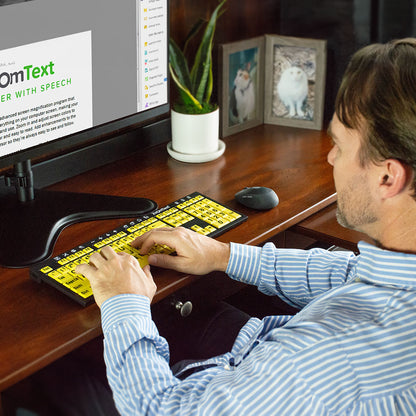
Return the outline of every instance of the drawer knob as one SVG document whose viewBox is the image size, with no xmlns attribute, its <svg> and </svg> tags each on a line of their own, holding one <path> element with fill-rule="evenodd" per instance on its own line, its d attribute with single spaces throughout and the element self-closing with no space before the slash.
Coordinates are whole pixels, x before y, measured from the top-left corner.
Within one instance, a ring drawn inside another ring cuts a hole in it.
<svg viewBox="0 0 416 416">
<path fill-rule="evenodd" d="M 175 309 L 180 312 L 180 314 L 182 317 L 186 317 L 190 315 L 192 311 L 193 306 L 191 302 L 189 301 L 187 301 L 184 303 L 180 301 L 176 301 L 174 304 Z"/>
</svg>

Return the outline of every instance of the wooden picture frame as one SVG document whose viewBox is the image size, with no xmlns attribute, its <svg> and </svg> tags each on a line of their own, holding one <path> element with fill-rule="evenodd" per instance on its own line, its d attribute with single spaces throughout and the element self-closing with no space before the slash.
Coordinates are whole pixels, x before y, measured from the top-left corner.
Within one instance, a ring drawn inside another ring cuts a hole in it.
<svg viewBox="0 0 416 416">
<path fill-rule="evenodd" d="M 264 111 L 264 123 L 314 129 L 322 129 L 326 70 L 326 41 L 273 35 L 265 35 L 265 78 Z"/>
<path fill-rule="evenodd" d="M 219 52 L 220 71 L 219 82 L 219 95 L 221 138 L 258 125 L 263 124 L 264 102 L 264 36 L 231 43 L 220 45 Z"/>
</svg>

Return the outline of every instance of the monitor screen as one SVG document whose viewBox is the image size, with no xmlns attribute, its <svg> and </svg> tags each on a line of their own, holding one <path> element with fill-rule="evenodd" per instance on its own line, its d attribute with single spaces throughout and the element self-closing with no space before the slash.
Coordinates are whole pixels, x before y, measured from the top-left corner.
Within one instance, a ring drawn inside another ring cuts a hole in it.
<svg viewBox="0 0 416 416">
<path fill-rule="evenodd" d="M 44 150 L 71 146 L 102 132 L 91 130 L 88 135 L 74 135 L 118 119 L 120 127 L 148 119 L 166 109 L 168 101 L 168 78 L 167 53 L 168 21 L 167 0 L 27 0 L 0 0 L 0 166 L 46 153 Z M 69 140 L 62 139 L 71 136 Z"/>
<path fill-rule="evenodd" d="M 75 222 L 101 218 L 132 217 L 157 209 L 156 203 L 146 198 L 134 198 L 60 193 L 51 193 L 46 190 L 34 190 L 32 161 L 53 164 L 55 171 L 64 170 L 62 160 L 70 155 L 81 161 L 92 146 L 103 143 L 108 154 L 108 146 L 124 148 L 119 142 L 131 133 L 140 142 L 139 127 L 153 126 L 154 121 L 163 118 L 167 121 L 169 112 L 168 61 L 168 0 L 0 0 L 0 170 L 7 172 L 0 196 L 0 265 L 11 267 L 24 267 L 42 260 L 51 254 L 55 242 L 62 228 Z M 25 236 L 25 250 L 21 251 L 21 241 L 15 236 Z M 16 191 L 11 195 L 9 189 L 14 187 Z"/>
</svg>

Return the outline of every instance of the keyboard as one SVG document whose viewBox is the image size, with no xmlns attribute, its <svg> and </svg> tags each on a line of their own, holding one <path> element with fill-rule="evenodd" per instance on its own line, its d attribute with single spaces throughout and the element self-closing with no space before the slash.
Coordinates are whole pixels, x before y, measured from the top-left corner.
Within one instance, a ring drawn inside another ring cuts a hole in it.
<svg viewBox="0 0 416 416">
<path fill-rule="evenodd" d="M 147 256 L 140 255 L 138 250 L 131 246 L 131 242 L 137 237 L 153 229 L 163 227 L 186 227 L 206 236 L 215 237 L 238 225 L 246 220 L 246 216 L 198 192 L 194 192 L 150 214 L 141 216 L 113 230 L 107 232 L 85 243 L 79 245 L 59 255 L 37 264 L 30 269 L 30 276 L 39 283 L 44 282 L 54 287 L 84 307 L 88 305 L 94 301 L 92 290 L 88 280 L 83 276 L 75 272 L 76 265 L 83 263 L 88 263 L 90 255 L 106 246 L 110 246 L 117 252 L 126 252 L 137 258 L 142 268 L 147 264 Z M 158 246 L 151 250 L 157 252 L 169 252 L 169 248 L 165 246 Z"/>
</svg>

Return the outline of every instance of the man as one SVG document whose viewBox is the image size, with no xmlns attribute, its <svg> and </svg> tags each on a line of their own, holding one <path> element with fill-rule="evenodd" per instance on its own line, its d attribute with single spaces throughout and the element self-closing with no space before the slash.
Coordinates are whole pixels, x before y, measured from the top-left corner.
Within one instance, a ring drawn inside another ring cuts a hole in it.
<svg viewBox="0 0 416 416">
<path fill-rule="evenodd" d="M 338 218 L 341 224 L 365 232 L 377 242 L 376 246 L 359 243 L 360 255 L 322 250 L 278 250 L 269 243 L 262 248 L 222 243 L 183 229 L 158 229 L 141 236 L 134 243 L 145 255 L 154 244 L 165 244 L 175 249 L 178 256 L 149 255 L 149 264 L 194 274 L 206 274 L 214 270 L 225 271 L 231 278 L 257 286 L 264 293 L 277 296 L 302 309 L 296 316 L 272 316 L 262 319 L 250 319 L 242 328 L 229 351 L 201 362 L 194 362 L 174 374 L 169 365 L 168 344 L 159 335 L 150 315 L 150 303 L 156 289 L 149 267 L 141 270 L 135 259 L 106 248 L 90 257 L 90 265 L 79 265 L 77 270 L 90 280 L 96 301 L 101 309 L 108 377 L 121 415 L 141 414 L 268 415 L 416 415 L 416 203 L 415 199 L 416 163 L 416 39 L 405 39 L 382 45 L 372 45 L 355 53 L 345 75 L 336 101 L 336 111 L 328 130 L 334 144 L 327 158 L 333 169 L 338 198 Z"/>
</svg>

